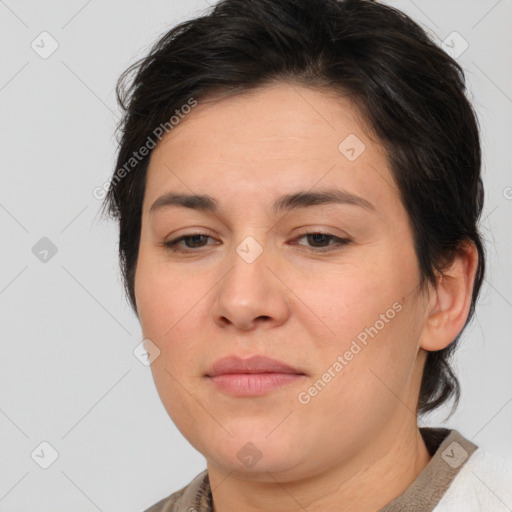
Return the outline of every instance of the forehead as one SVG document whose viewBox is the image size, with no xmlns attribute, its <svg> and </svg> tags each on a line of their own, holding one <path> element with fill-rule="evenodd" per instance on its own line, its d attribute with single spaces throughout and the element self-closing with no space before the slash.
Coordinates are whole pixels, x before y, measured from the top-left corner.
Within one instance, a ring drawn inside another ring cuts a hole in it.
<svg viewBox="0 0 512 512">
<path fill-rule="evenodd" d="M 384 149 L 369 136 L 350 100 L 330 92 L 283 83 L 249 93 L 226 98 L 216 102 L 200 103 L 166 135 L 153 151 L 148 170 L 144 208 L 146 213 L 157 197 L 168 190 L 189 194 L 206 194 L 216 197 L 228 197 L 242 207 L 248 202 L 268 202 L 270 197 L 305 189 L 338 187 L 363 197 L 373 204 L 393 203 L 398 199 Z"/>
</svg>

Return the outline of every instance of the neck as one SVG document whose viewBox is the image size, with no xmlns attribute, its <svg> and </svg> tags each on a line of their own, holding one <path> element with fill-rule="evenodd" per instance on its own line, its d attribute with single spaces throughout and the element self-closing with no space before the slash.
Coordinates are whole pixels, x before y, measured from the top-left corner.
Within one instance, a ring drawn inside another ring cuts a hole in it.
<svg viewBox="0 0 512 512">
<path fill-rule="evenodd" d="M 283 483 L 267 472 L 264 481 L 251 480 L 244 477 L 236 477 L 208 461 L 208 470 L 214 505 L 214 512 L 238 512 L 242 510 L 249 512 L 262 512 L 279 510 L 285 512 L 300 510 L 315 512 L 330 510 L 345 512 L 356 510 L 360 512 L 375 512 L 404 492 L 423 470 L 431 458 L 416 425 L 403 422 L 401 427 L 394 426 L 380 433 L 364 450 L 351 460 L 312 476 Z"/>
</svg>

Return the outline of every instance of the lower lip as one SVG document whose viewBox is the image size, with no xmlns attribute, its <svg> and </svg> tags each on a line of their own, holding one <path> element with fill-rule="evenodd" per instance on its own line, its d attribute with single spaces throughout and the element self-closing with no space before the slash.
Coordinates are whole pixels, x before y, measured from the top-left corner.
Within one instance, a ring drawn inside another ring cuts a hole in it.
<svg viewBox="0 0 512 512">
<path fill-rule="evenodd" d="M 236 396 L 256 396 L 264 394 L 288 384 L 299 380 L 305 376 L 301 374 L 283 373 L 257 373 L 253 374 L 223 374 L 208 378 L 221 390 Z"/>
</svg>

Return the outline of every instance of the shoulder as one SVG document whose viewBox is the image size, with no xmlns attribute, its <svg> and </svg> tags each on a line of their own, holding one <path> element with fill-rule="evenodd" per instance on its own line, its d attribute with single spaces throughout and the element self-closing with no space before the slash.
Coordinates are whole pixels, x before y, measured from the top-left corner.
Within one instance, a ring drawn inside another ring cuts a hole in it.
<svg viewBox="0 0 512 512">
<path fill-rule="evenodd" d="M 499 455 L 480 447 L 472 455 L 460 470 L 435 509 L 435 512 L 450 512 L 462 510 L 466 512 L 486 512 L 491 510 L 495 512 L 504 512 L 512 510 L 512 459 L 506 459 Z"/>
<path fill-rule="evenodd" d="M 182 488 L 156 503 L 143 512 L 187 512 L 193 509 L 196 498 L 204 491 L 204 486 L 208 483 L 207 476 L 207 470 L 205 470 L 199 474 L 188 484 Z"/>
</svg>

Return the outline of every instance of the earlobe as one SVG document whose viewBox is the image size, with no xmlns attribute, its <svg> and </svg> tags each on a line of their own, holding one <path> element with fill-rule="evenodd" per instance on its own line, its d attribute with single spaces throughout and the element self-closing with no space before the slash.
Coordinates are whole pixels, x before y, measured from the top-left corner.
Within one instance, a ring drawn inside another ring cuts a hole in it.
<svg viewBox="0 0 512 512">
<path fill-rule="evenodd" d="M 463 328 L 467 319 L 471 303 L 473 288 L 478 262 L 478 252 L 473 242 L 468 241 L 461 247 L 450 265 L 438 279 L 429 304 L 429 310 L 422 336 L 420 347 L 429 351 L 437 351 L 445 348 L 456 338 Z"/>
</svg>

